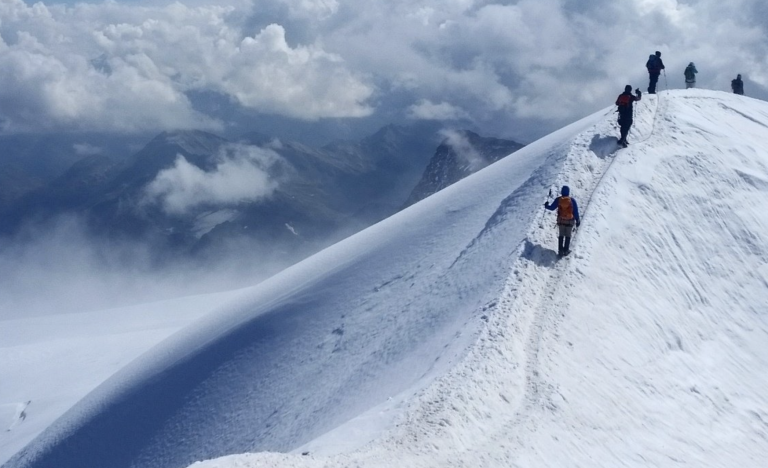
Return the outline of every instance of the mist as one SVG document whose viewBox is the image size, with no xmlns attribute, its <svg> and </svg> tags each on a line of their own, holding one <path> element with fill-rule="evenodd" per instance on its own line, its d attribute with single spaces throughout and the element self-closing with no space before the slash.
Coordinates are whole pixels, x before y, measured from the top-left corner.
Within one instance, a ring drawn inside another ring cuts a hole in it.
<svg viewBox="0 0 768 468">
<path fill-rule="evenodd" d="M 446 143 L 453 149 L 455 153 L 470 171 L 475 172 L 487 166 L 489 163 L 472 144 L 466 136 L 461 131 L 445 130 L 440 133 L 446 139 Z"/>
<path fill-rule="evenodd" d="M 0 279 L 0 319 L 50 315 L 110 309 L 178 297 L 230 290 L 254 285 L 330 243 L 330 239 L 290 251 L 278 245 L 266 245 L 243 235 L 198 255 L 171 255 L 158 249 L 151 239 L 135 240 L 121 240 L 95 235 L 88 230 L 83 219 L 76 216 L 62 216 L 53 220 L 28 224 L 14 237 L 0 238 L 0 264 L 4 266 Z"/>
</svg>

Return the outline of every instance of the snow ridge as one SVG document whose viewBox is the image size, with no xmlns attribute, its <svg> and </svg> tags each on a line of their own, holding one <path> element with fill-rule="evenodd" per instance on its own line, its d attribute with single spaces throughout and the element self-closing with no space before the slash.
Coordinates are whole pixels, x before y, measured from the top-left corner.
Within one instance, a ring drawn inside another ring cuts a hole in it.
<svg viewBox="0 0 768 468">
<path fill-rule="evenodd" d="M 761 143 L 768 135 L 768 104 L 703 90 L 665 92 L 645 98 L 637 109 L 629 148 L 616 153 L 614 117 L 608 111 L 595 125 L 549 153 L 566 153 L 556 185 L 568 184 L 582 207 L 583 223 L 573 243 L 574 254 L 560 261 L 548 246 L 554 245 L 553 216 L 539 210 L 515 254 L 503 292 L 484 306 L 482 317 L 487 323 L 465 359 L 411 400 L 403 417 L 387 435 L 354 452 L 328 457 L 262 453 L 242 455 L 196 464 L 194 468 L 400 466 L 418 467 L 575 466 L 761 466 L 768 449 L 768 400 L 764 395 L 768 365 L 764 346 L 768 341 L 768 268 L 768 221 L 739 203 L 742 197 L 768 192 L 768 160 Z M 486 224 L 488 231 L 503 225 L 504 202 Z M 699 235 L 708 237 L 703 254 L 697 254 Z M 723 192 L 725 187 L 741 195 L 732 197 Z M 707 229 L 697 229 L 704 218 Z"/>
<path fill-rule="evenodd" d="M 541 229 L 547 214 L 541 209 L 529 222 L 527 237 L 510 260 L 512 267 L 504 288 L 496 299 L 483 306 L 483 318 L 487 323 L 466 358 L 409 404 L 405 415 L 385 439 L 371 443 L 358 453 L 337 455 L 338 467 L 360 462 L 364 466 L 453 466 L 502 465 L 514 459 L 515 440 L 509 437 L 510 431 L 527 424 L 532 408 L 544 398 L 536 361 L 543 328 L 549 326 L 551 311 L 541 310 L 545 301 L 552 301 L 553 294 L 544 295 L 563 273 L 554 251 L 542 246 L 552 244 L 553 229 Z M 610 166 L 617 151 L 615 123 L 601 116 L 600 122 L 580 134 L 572 141 L 557 145 L 550 149 L 546 162 L 528 181 L 502 201 L 483 229 L 454 261 L 453 266 L 487 233 L 503 222 L 508 211 L 518 205 L 514 200 L 522 194 L 530 194 L 531 188 L 547 186 L 553 176 L 572 185 L 575 194 L 588 194 Z M 241 456 L 248 467 L 274 466 L 293 467 L 329 466 L 332 461 L 321 458 L 262 453 Z M 479 445 L 475 431 L 478 427 L 482 430 L 484 443 Z M 653 113 L 645 111 L 641 118 L 653 122 Z M 572 169 L 577 166 L 589 167 L 586 175 Z M 559 175 L 548 170 L 552 164 L 562 168 Z M 192 465 L 198 468 L 208 468 L 207 463 Z M 548 226 L 554 228 L 554 219 L 549 219 Z M 580 174 L 579 179 L 568 179 L 574 174 Z M 506 367 L 508 372 L 499 372 L 499 367 Z"/>
<path fill-rule="evenodd" d="M 481 172 L 330 248 L 268 280 L 163 343 L 110 378 L 57 421 L 9 462 L 8 467 L 34 467 L 129 466 L 138 468 L 184 466 L 197 460 L 246 451 L 291 450 L 353 420 L 366 419 L 374 427 L 388 427 L 409 398 L 463 358 L 482 326 L 481 308 L 502 291 L 509 264 L 539 207 L 542 193 L 561 167 L 564 154 L 556 151 L 542 158 L 540 154 L 589 125 L 582 121 L 496 164 L 503 170 Z M 533 177 L 539 185 L 513 199 L 518 206 L 504 208 L 503 223 L 484 229 L 507 195 Z"/>
<path fill-rule="evenodd" d="M 768 103 L 707 90 L 685 90 L 649 96 L 638 104 L 629 148 L 617 151 L 615 116 L 610 108 L 562 129 L 367 230 L 328 249 L 254 289 L 121 371 L 6 466 L 11 467 L 83 466 L 172 467 L 228 453 L 255 452 L 194 463 L 195 468 L 313 467 L 601 467 L 632 466 L 762 467 L 768 448 L 768 352 L 768 219 L 760 202 L 768 193 Z M 554 214 L 542 209 L 546 190 L 568 184 L 581 207 L 582 221 L 568 258 L 556 258 Z M 126 425 L 110 391 L 125 395 L 132 408 L 178 405 L 167 417 L 154 417 L 144 433 Z M 140 454 L 116 458 L 102 448 L 125 441 L 77 416 L 85 411 L 109 421 L 118 435 L 147 437 L 133 446 Z M 168 392 L 156 403 L 148 390 L 152 385 Z"/>
<path fill-rule="evenodd" d="M 402 427 L 407 427 L 408 435 L 398 434 L 394 439 L 383 444 L 397 446 L 386 456 L 377 456 L 384 466 L 405 449 L 408 454 L 401 462 L 413 466 L 472 466 L 475 462 L 483 466 L 508 466 L 516 460 L 519 450 L 524 447 L 523 434 L 537 424 L 532 416 L 536 408 L 556 408 L 558 395 L 556 389 L 541 378 L 538 363 L 538 355 L 545 330 L 552 332 L 558 329 L 558 317 L 564 314 L 563 308 L 553 308 L 570 285 L 560 286 L 570 272 L 568 259 L 558 260 L 555 251 L 543 246 L 552 244 L 555 226 L 552 214 L 541 210 L 531 225 L 526 240 L 519 248 L 504 290 L 498 300 L 490 304 L 486 313 L 489 323 L 466 359 L 424 393 Z M 617 156 L 616 129 L 614 123 L 606 119 L 579 135 L 565 148 L 565 163 L 557 181 L 559 185 L 570 184 L 573 190 L 587 200 L 582 209 L 586 213 L 593 193 Z M 638 111 L 636 131 L 645 132 L 648 138 L 652 130 L 656 109 L 656 105 Z M 479 445 L 475 428 L 482 428 L 485 440 Z M 497 212 L 489 221 L 489 225 L 496 224 Z M 499 372 L 499 367 L 507 367 L 511 372 Z M 366 466 L 378 466 L 367 459 Z M 403 439 L 416 446 L 409 448 Z M 581 256 L 576 249 L 575 258 Z M 423 445 L 425 438 L 430 444 Z"/>
</svg>

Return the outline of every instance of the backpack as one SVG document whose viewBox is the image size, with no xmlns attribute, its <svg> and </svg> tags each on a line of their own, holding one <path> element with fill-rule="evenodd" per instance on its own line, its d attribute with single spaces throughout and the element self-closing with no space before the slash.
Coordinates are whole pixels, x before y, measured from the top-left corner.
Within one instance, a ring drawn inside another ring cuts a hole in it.
<svg viewBox="0 0 768 468">
<path fill-rule="evenodd" d="M 560 196 L 558 202 L 558 215 L 557 224 L 564 225 L 570 225 L 574 224 L 573 206 L 571 198 L 566 196 Z"/>
<path fill-rule="evenodd" d="M 629 93 L 622 93 L 617 99 L 616 103 L 617 107 L 617 111 L 619 115 L 619 124 L 622 124 L 622 122 L 632 118 L 632 104 L 635 100 L 634 96 Z"/>
<path fill-rule="evenodd" d="M 618 97 L 617 101 L 617 105 L 620 109 L 621 111 L 621 108 L 627 108 L 631 105 L 634 100 L 632 95 L 627 93 L 623 93 Z"/>
<path fill-rule="evenodd" d="M 695 74 L 693 70 L 693 67 L 689 66 L 685 69 L 684 75 L 687 81 L 693 81 L 695 78 Z"/>
<path fill-rule="evenodd" d="M 658 58 L 655 54 L 651 54 L 646 64 L 646 68 L 650 71 L 651 70 L 655 70 L 659 69 L 658 64 Z"/>
</svg>

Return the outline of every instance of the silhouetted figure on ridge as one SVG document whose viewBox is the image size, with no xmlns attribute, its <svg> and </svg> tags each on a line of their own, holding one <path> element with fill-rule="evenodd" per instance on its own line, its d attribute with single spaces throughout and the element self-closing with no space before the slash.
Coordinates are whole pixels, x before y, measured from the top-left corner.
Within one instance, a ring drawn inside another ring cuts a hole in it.
<svg viewBox="0 0 768 468">
<path fill-rule="evenodd" d="M 745 94 L 744 93 L 743 82 L 741 76 L 741 74 L 738 74 L 736 79 L 732 80 L 731 85 L 733 92 L 733 93 L 741 95 Z"/>
<path fill-rule="evenodd" d="M 661 58 L 661 52 L 656 50 L 655 54 L 651 55 L 646 63 L 646 67 L 648 71 L 649 75 L 649 79 L 648 94 L 656 94 L 656 87 L 660 73 L 665 67 Z"/>
<path fill-rule="evenodd" d="M 693 88 L 695 87 L 697 70 L 694 63 L 690 62 L 686 68 L 684 72 L 686 87 L 686 89 Z"/>
</svg>

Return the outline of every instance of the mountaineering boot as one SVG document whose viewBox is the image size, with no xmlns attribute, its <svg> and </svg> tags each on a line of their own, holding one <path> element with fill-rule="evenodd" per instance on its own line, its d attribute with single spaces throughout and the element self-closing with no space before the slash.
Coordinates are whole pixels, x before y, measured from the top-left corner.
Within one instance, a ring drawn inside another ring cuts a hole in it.
<svg viewBox="0 0 768 468">
<path fill-rule="evenodd" d="M 571 237 L 565 237 L 564 240 L 563 248 L 562 253 L 563 251 L 562 256 L 565 256 L 569 254 L 570 252 L 569 248 L 571 239 Z"/>
<path fill-rule="evenodd" d="M 565 242 L 564 244 L 565 238 L 566 237 L 560 236 L 558 238 L 558 256 L 563 256 L 564 254 L 565 248 Z"/>
</svg>

